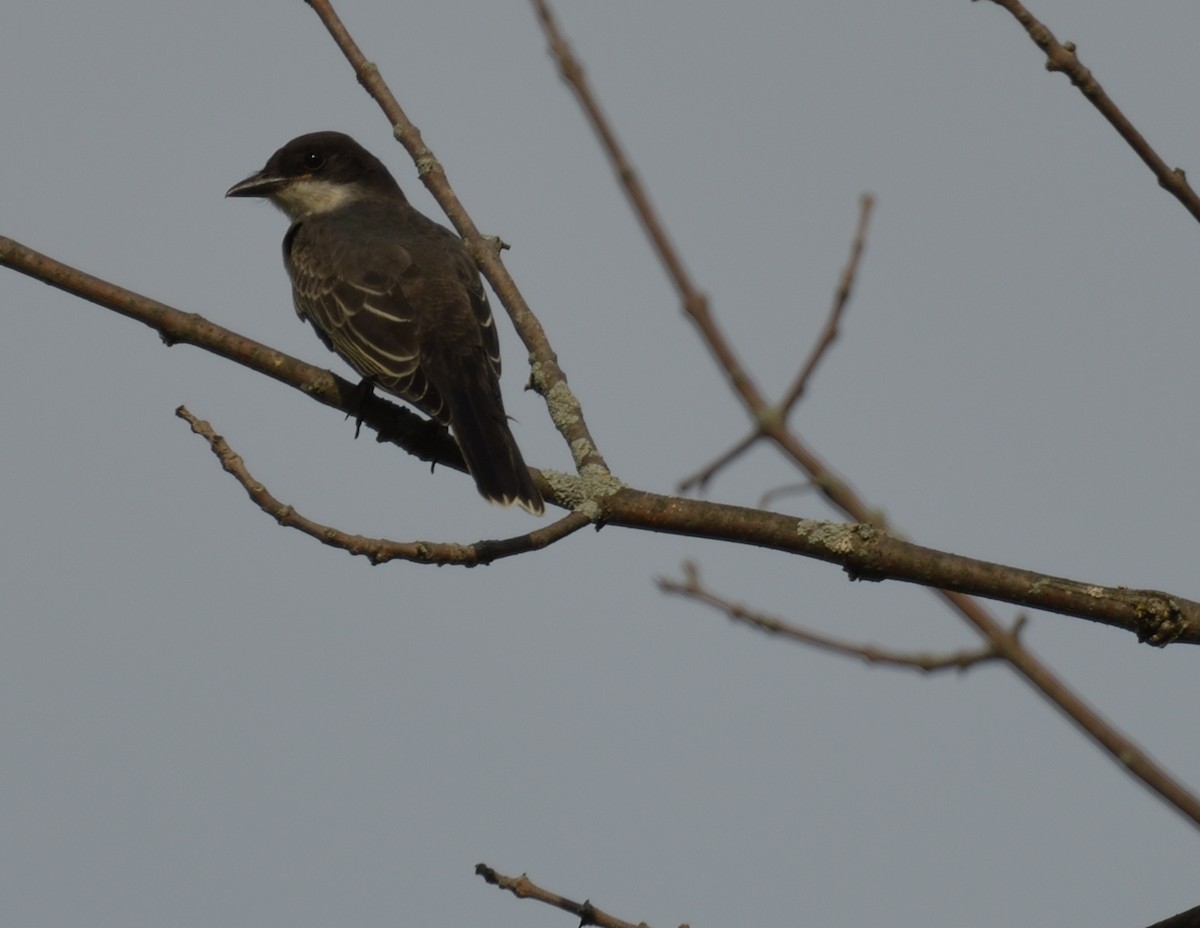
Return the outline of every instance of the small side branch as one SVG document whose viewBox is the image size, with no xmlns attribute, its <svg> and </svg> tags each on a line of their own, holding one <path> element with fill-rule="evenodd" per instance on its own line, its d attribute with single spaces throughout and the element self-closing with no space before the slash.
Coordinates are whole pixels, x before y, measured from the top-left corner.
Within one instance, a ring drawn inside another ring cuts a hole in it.
<svg viewBox="0 0 1200 928">
<path fill-rule="evenodd" d="M 268 489 L 251 475 L 243 460 L 213 428 L 208 422 L 197 418 L 183 406 L 176 408 L 176 415 L 190 424 L 193 432 L 204 438 L 226 472 L 234 477 L 257 506 L 283 526 L 297 530 L 329 546 L 342 549 L 353 555 L 363 556 L 376 565 L 396 560 L 439 565 L 475 566 L 511 556 L 544 548 L 588 525 L 590 520 L 581 514 L 572 513 L 552 524 L 523 535 L 503 540 L 484 540 L 470 544 L 442 543 L 422 541 L 402 542 L 353 534 L 312 520 L 272 495 Z"/>
<path fill-rule="evenodd" d="M 723 613 L 731 620 L 827 652 L 858 659 L 867 664 L 909 668 L 925 673 L 947 670 L 963 671 L 980 664 L 1004 659 L 990 644 L 980 648 L 943 654 L 901 653 L 870 645 L 857 644 L 803 628 L 721 597 L 703 584 L 697 566 L 691 561 L 683 563 L 683 581 L 660 578 L 657 582 L 660 590 L 706 604 Z M 1010 632 L 1014 640 L 1025 623 L 1024 617 L 1019 617 Z"/>
<path fill-rule="evenodd" d="M 677 487 L 682 493 L 694 489 L 703 490 L 719 471 L 734 461 L 761 439 L 769 437 L 769 430 L 777 429 L 784 423 L 798 401 L 804 394 L 818 366 L 840 334 L 840 322 L 850 299 L 865 247 L 868 224 L 874 205 L 874 199 L 869 193 L 860 197 L 858 225 L 851 245 L 850 256 L 840 275 L 839 282 L 823 329 L 792 384 L 777 407 L 755 410 L 753 431 L 701 470 L 681 480 Z"/>
<path fill-rule="evenodd" d="M 636 925 L 617 918 L 595 907 L 587 900 L 580 903 L 537 886 L 524 873 L 517 877 L 504 876 L 483 862 L 475 867 L 475 873 L 488 883 L 508 892 L 521 899 L 531 899 L 565 911 L 578 918 L 580 926 L 599 926 L 603 928 L 649 928 L 644 921 Z"/>
<path fill-rule="evenodd" d="M 1196 219 L 1200 221 L 1200 198 L 1189 184 L 1182 168 L 1170 168 L 1110 98 L 1088 68 L 1079 60 L 1074 42 L 1060 43 L 1051 31 L 1028 11 L 1019 0 L 991 0 L 997 5 L 1008 11 L 1025 30 L 1037 47 L 1046 54 L 1045 68 L 1050 71 L 1063 72 L 1083 95 L 1103 116 L 1154 174 L 1160 186 L 1177 199 Z"/>
<path fill-rule="evenodd" d="M 859 203 L 859 217 L 848 260 L 841 273 L 825 325 L 802 368 L 780 404 L 781 413 L 785 418 L 805 392 L 808 384 L 822 359 L 840 334 L 840 322 L 851 297 L 865 247 L 868 227 L 874 204 L 874 198 L 870 193 L 861 195 Z"/>
</svg>

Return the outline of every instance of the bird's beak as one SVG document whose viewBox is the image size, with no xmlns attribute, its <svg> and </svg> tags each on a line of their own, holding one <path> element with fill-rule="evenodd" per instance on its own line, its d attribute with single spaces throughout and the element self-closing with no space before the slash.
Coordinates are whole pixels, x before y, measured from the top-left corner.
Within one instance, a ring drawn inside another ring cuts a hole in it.
<svg viewBox="0 0 1200 928">
<path fill-rule="evenodd" d="M 226 193 L 225 197 L 270 197 L 289 184 L 290 179 L 267 173 L 263 171 L 252 175 L 232 186 Z"/>
</svg>

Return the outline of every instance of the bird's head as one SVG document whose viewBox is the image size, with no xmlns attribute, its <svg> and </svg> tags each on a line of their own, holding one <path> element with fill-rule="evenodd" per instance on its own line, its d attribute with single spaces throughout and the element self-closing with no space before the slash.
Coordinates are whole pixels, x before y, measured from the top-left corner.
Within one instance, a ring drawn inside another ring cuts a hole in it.
<svg viewBox="0 0 1200 928">
<path fill-rule="evenodd" d="M 347 135 L 329 130 L 301 136 L 290 141 L 271 156 L 262 170 L 232 186 L 226 193 L 226 197 L 266 197 L 294 220 L 329 211 L 365 197 L 382 195 L 402 195 L 398 186 L 382 162 Z"/>
</svg>

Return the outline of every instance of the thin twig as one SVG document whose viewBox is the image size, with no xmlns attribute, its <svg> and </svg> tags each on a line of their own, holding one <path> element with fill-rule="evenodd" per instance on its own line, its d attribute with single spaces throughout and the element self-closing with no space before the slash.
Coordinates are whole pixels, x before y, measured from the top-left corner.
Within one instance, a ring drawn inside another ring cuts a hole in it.
<svg viewBox="0 0 1200 928">
<path fill-rule="evenodd" d="M 1110 98 L 1088 68 L 1084 66 L 1077 55 L 1074 43 L 1060 43 L 1049 29 L 1031 14 L 1019 0 L 992 0 L 992 2 L 1008 11 L 1026 31 L 1032 40 L 1047 56 L 1045 66 L 1047 70 L 1064 73 L 1083 95 L 1103 116 L 1154 174 L 1160 186 L 1177 199 L 1196 219 L 1200 221 L 1200 198 L 1188 183 L 1183 168 L 1170 168 Z"/>
<path fill-rule="evenodd" d="M 765 399 L 718 326 L 709 309 L 707 299 L 692 281 L 631 162 L 625 153 L 588 84 L 582 66 L 573 54 L 546 0 L 531 0 L 546 35 L 551 53 L 557 62 L 562 77 L 574 93 L 608 157 L 619 182 L 626 194 L 637 217 L 678 293 L 685 313 L 702 333 L 704 343 L 713 355 L 732 389 L 749 409 L 766 407 Z"/>
<path fill-rule="evenodd" d="M 226 472 L 234 477 L 257 506 L 283 526 L 294 529 L 325 544 L 366 558 L 376 565 L 397 559 L 426 564 L 472 566 L 491 563 L 496 560 L 544 548 L 589 524 L 590 519 L 578 513 L 570 513 L 556 522 L 523 535 L 501 540 L 486 540 L 470 544 L 442 543 L 423 541 L 403 542 L 352 534 L 307 518 L 292 506 L 279 500 L 259 481 L 252 476 L 243 460 L 213 428 L 208 422 L 197 418 L 183 406 L 176 408 L 176 415 L 190 424 L 192 431 L 204 438 Z"/>
<path fill-rule="evenodd" d="M 676 488 L 679 492 L 704 491 L 711 480 L 725 467 L 737 459 L 746 451 L 757 443 L 763 436 L 761 429 L 756 428 L 739 441 L 698 471 L 683 478 L 676 484 Z"/>
<path fill-rule="evenodd" d="M 860 197 L 858 221 L 848 260 L 842 271 L 830 310 L 824 327 L 808 358 L 778 406 L 785 418 L 804 393 L 820 362 L 840 334 L 839 324 L 851 297 L 864 250 L 869 222 L 875 200 L 869 193 Z"/>
<path fill-rule="evenodd" d="M 794 496 L 813 491 L 816 489 L 811 481 L 806 480 L 801 482 L 777 486 L 766 491 L 759 497 L 758 504 L 760 508 L 766 508 L 780 498 L 788 496 Z"/>
<path fill-rule="evenodd" d="M 537 886 L 524 873 L 517 877 L 504 876 L 483 862 L 476 865 L 475 872 L 488 883 L 511 893 L 519 899 L 531 899 L 565 911 L 579 919 L 580 926 L 599 926 L 603 928 L 649 928 L 644 921 L 636 925 L 619 919 L 595 907 L 587 900 L 580 903 Z"/>
<path fill-rule="evenodd" d="M 718 472 L 733 462 L 761 439 L 768 437 L 768 427 L 778 424 L 777 420 L 785 420 L 805 391 L 818 365 L 839 335 L 839 325 L 850 298 L 865 245 L 867 228 L 874 201 L 872 195 L 864 194 L 860 200 L 859 218 L 848 261 L 842 272 L 826 322 L 806 361 L 802 366 L 794 382 L 778 405 L 761 411 L 755 416 L 753 430 L 734 445 L 700 470 L 682 479 L 676 486 L 681 493 L 696 490 L 703 491 Z"/>
<path fill-rule="evenodd" d="M 964 671 L 979 664 L 1001 660 L 1000 656 L 992 646 L 941 654 L 895 652 L 872 645 L 857 644 L 813 631 L 724 598 L 703 585 L 696 565 L 690 561 L 683 564 L 684 579 L 680 581 L 660 577 L 656 584 L 664 592 L 683 596 L 708 605 L 722 612 L 731 620 L 823 651 L 858 659 L 868 664 L 909 668 L 925 673 L 947 670 Z M 1015 639 L 1025 622 L 1024 617 L 1019 617 L 1010 632 Z"/>
</svg>

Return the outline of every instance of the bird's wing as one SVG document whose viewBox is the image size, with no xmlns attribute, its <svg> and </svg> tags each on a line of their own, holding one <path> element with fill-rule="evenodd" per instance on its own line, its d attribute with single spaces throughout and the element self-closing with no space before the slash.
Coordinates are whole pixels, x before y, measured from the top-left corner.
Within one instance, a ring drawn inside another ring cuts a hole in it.
<svg viewBox="0 0 1200 928">
<path fill-rule="evenodd" d="M 411 250 L 393 241 L 372 244 L 371 248 L 349 248 L 337 242 L 325 243 L 298 235 L 285 255 L 297 312 L 312 324 L 325 345 L 342 357 L 359 375 L 385 391 L 401 397 L 444 424 L 448 421 L 445 402 L 424 372 L 422 344 L 427 315 L 432 311 L 427 300 L 430 276 L 413 257 Z"/>
<path fill-rule="evenodd" d="M 468 258 L 469 266 L 464 274 L 466 287 L 474 316 L 479 327 L 483 348 L 498 378 L 501 371 L 500 349 L 498 335 L 487 293 L 472 262 Z"/>
<path fill-rule="evenodd" d="M 455 235 L 419 214 L 390 203 L 374 211 L 309 218 L 296 224 L 285 239 L 284 257 L 293 285 L 296 310 L 314 326 L 323 341 L 371 383 L 408 401 L 452 429 L 476 485 L 485 497 L 505 504 L 516 502 L 539 514 L 544 506 L 509 428 L 499 385 L 499 341 L 486 293 L 467 249 Z"/>
</svg>

